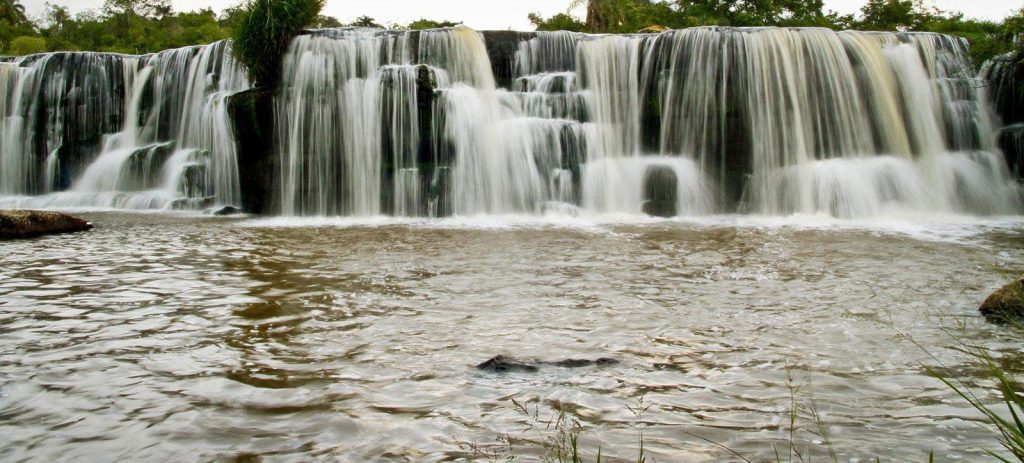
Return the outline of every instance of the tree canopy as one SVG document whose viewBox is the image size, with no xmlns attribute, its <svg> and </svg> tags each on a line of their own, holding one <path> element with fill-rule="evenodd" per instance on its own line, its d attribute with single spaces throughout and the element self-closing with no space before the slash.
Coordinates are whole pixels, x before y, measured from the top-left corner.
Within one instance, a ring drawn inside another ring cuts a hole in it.
<svg viewBox="0 0 1024 463">
<path fill-rule="evenodd" d="M 533 12 L 527 17 L 538 31 L 561 30 L 602 33 L 632 33 L 652 27 L 681 28 L 711 25 L 744 27 L 757 26 L 789 26 L 892 31 L 933 31 L 966 37 L 972 42 L 972 54 L 977 62 L 1014 48 L 1014 39 L 1024 33 L 1024 13 L 1020 12 L 1001 22 L 974 20 L 930 6 L 929 0 L 866 0 L 858 15 L 845 15 L 825 10 L 823 0 L 566 0 L 567 10 L 548 17 Z M 106 0 L 101 8 L 73 13 L 63 6 L 47 3 L 42 18 L 28 18 L 21 0 L 0 0 L 0 54 L 21 54 L 40 51 L 81 50 L 132 53 L 148 53 L 170 48 L 209 43 L 237 35 L 246 6 L 257 0 L 247 0 L 218 14 L 209 8 L 186 12 L 173 11 L 170 0 Z M 303 27 L 322 28 L 349 26 L 415 30 L 456 26 L 462 22 L 421 18 L 408 24 L 385 24 L 364 14 L 347 23 L 336 18 L 320 14 L 319 10 Z M 576 17 L 571 12 L 583 8 L 585 17 Z M 284 4 L 298 0 L 258 0 Z M 22 37 L 42 40 L 21 40 L 14 47 L 14 41 Z"/>
<path fill-rule="evenodd" d="M 926 31 L 943 33 L 965 37 L 972 43 L 972 55 L 977 64 L 993 56 L 1014 49 L 1015 37 L 1021 37 L 1024 30 L 1024 9 L 1000 23 L 968 19 L 961 13 L 950 13 L 931 6 L 924 0 L 866 0 L 858 15 L 845 15 L 825 10 L 823 0 L 570 0 L 567 11 L 546 18 L 537 13 L 531 13 L 528 18 L 538 31 L 563 30 L 599 33 L 633 33 L 652 27 L 681 28 L 712 25 L 742 27 L 771 26 L 796 27 L 823 27 L 836 30 L 851 29 L 887 31 Z M 573 16 L 571 12 L 585 6 L 586 16 L 582 19 Z"/>
</svg>

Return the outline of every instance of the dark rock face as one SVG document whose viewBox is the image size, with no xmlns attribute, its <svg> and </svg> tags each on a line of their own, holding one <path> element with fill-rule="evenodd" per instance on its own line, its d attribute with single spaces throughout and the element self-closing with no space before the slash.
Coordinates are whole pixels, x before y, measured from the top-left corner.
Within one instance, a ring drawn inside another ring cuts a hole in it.
<svg viewBox="0 0 1024 463">
<path fill-rule="evenodd" d="M 1024 277 L 1013 282 L 996 291 L 984 301 L 979 310 L 988 320 L 999 322 L 1020 321 L 1024 320 Z"/>
<path fill-rule="evenodd" d="M 268 89 L 257 88 L 233 95 L 229 100 L 228 109 L 238 144 L 238 161 L 240 185 L 243 209 L 256 214 L 273 214 L 273 181 L 277 174 L 277 158 L 274 154 L 274 109 L 273 92 Z"/>
<path fill-rule="evenodd" d="M 566 368 L 579 368 L 593 366 L 607 366 L 617 364 L 617 360 L 610 358 L 600 358 L 595 360 L 583 359 L 568 359 L 557 361 L 527 360 L 523 360 L 502 355 L 498 355 L 478 365 L 477 368 L 485 371 L 499 373 L 518 371 L 519 372 L 537 372 L 541 366 L 550 366 Z"/>
<path fill-rule="evenodd" d="M 515 56 L 521 41 L 529 40 L 537 35 L 530 32 L 506 31 L 482 31 L 488 55 L 490 59 L 496 83 L 499 87 L 510 88 L 515 75 Z"/>
<path fill-rule="evenodd" d="M 89 230 L 94 226 L 86 221 L 63 213 L 47 211 L 19 210 L 0 210 L 0 239 L 9 239 L 28 238 L 52 234 L 75 232 Z"/>
<path fill-rule="evenodd" d="M 998 141 L 1000 148 L 1006 156 L 1007 164 L 1011 171 L 1019 177 L 1024 178 L 1024 124 L 1018 123 L 1004 128 L 999 132 Z"/>
<path fill-rule="evenodd" d="M 982 78 L 988 81 L 988 95 L 994 106 L 997 113 L 1005 124 L 1012 124 L 1024 121 L 1024 60 L 1024 56 L 1016 52 L 1012 52 L 997 57 L 986 64 L 982 72 Z"/>
<path fill-rule="evenodd" d="M 644 183 L 644 204 L 643 209 L 646 214 L 659 217 L 673 217 L 677 215 L 678 178 L 673 170 L 667 166 L 650 166 L 646 173 Z"/>
</svg>

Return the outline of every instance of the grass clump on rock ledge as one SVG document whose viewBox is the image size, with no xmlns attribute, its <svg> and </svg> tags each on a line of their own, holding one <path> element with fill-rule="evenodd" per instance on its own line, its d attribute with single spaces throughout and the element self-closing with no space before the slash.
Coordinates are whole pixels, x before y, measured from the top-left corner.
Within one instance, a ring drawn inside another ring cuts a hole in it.
<svg viewBox="0 0 1024 463">
<path fill-rule="evenodd" d="M 25 210 L 0 210 L 0 239 L 9 239 L 28 238 L 52 234 L 84 231 L 93 228 L 92 224 L 82 219 L 58 212 Z"/>
<path fill-rule="evenodd" d="M 289 44 L 303 29 L 315 23 L 326 0 L 248 0 L 243 6 L 234 36 L 233 49 L 234 56 L 248 71 L 250 79 L 256 86 L 271 88 L 276 86 L 280 77 L 281 62 Z"/>
</svg>

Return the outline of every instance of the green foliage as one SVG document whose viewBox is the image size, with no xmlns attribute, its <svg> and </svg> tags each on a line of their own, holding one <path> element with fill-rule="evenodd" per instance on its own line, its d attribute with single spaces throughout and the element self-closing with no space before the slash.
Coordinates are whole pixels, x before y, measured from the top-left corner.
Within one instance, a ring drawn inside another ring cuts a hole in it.
<svg viewBox="0 0 1024 463">
<path fill-rule="evenodd" d="M 237 27 L 235 31 L 233 49 L 235 57 L 248 71 L 253 82 L 260 86 L 275 87 L 279 79 L 281 61 L 290 41 L 305 28 L 315 23 L 324 5 L 324 0 L 249 0 L 239 15 Z"/>
<path fill-rule="evenodd" d="M 26 15 L 24 6 L 17 0 L 0 0 L 0 22 L 6 23 L 10 25 L 17 25 L 27 23 L 29 22 Z"/>
<path fill-rule="evenodd" d="M 415 30 L 432 29 L 454 27 L 463 23 L 462 22 L 446 21 L 444 20 L 438 21 L 420 18 L 421 19 L 414 21 L 402 29 Z"/>
<path fill-rule="evenodd" d="M 385 27 L 379 24 L 378 24 L 374 18 L 365 15 L 359 17 L 348 25 L 354 27 L 377 28 L 381 28 Z"/>
<path fill-rule="evenodd" d="M 24 6 L 17 0 L 0 0 L 0 53 L 13 53 L 10 49 L 15 38 L 23 36 L 32 36 L 36 33 L 34 25 L 29 21 L 25 14 Z"/>
<path fill-rule="evenodd" d="M 559 31 L 561 30 L 575 32 L 584 32 L 588 29 L 585 23 L 566 13 L 560 13 L 548 18 L 544 18 L 538 13 L 530 13 L 528 16 L 529 21 L 534 25 L 537 31 Z"/>
<path fill-rule="evenodd" d="M 570 11 L 585 5 L 587 13 L 586 20 L 582 22 L 566 13 L 557 14 L 549 18 L 544 18 L 534 12 L 528 17 L 538 30 L 568 30 L 601 33 L 631 33 L 653 26 L 662 26 L 670 28 L 682 28 L 712 25 L 735 26 L 811 26 L 838 29 L 847 28 L 853 21 L 853 16 L 823 12 L 823 0 L 591 0 L 572 0 L 569 5 Z"/>
<path fill-rule="evenodd" d="M 927 5 L 924 0 L 866 0 L 859 16 L 845 15 L 825 11 L 823 0 L 570 0 L 569 11 L 586 6 L 586 20 L 582 21 L 565 12 L 546 18 L 531 12 L 528 19 L 540 31 L 562 30 L 601 33 L 628 33 L 640 31 L 652 26 L 662 26 L 673 29 L 714 25 L 742 27 L 774 26 L 789 27 L 822 27 L 837 30 L 850 29 L 892 31 L 929 31 L 965 37 L 971 44 L 971 56 L 976 65 L 1015 48 L 1014 38 L 1024 35 L 1024 9 L 1000 23 L 967 19 L 960 13 L 952 14 Z"/>
<path fill-rule="evenodd" d="M 331 16 L 323 15 L 319 15 L 315 20 L 311 26 L 315 28 L 336 28 L 344 26 L 337 18 Z"/>
<path fill-rule="evenodd" d="M 13 55 L 26 55 L 46 52 L 46 42 L 44 39 L 37 37 L 21 36 L 16 38 L 11 42 L 9 51 Z"/>
</svg>

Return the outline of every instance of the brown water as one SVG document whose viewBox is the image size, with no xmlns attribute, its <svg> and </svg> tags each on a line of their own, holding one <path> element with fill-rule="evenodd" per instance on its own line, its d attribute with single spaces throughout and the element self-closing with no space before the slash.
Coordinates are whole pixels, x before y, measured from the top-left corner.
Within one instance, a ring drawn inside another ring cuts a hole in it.
<svg viewBox="0 0 1024 463">
<path fill-rule="evenodd" d="M 95 231 L 0 244 L 0 461 L 206 461 L 258 456 L 264 461 L 434 461 L 485 460 L 468 442 L 486 449 L 506 434 L 521 462 L 540 459 L 553 432 L 541 424 L 560 408 L 579 420 L 588 460 L 600 445 L 605 457 L 635 458 L 641 432 L 649 461 L 728 461 L 731 453 L 694 435 L 716 441 L 755 461 L 774 459 L 774 445 L 788 460 L 792 396 L 800 411 L 794 435 L 797 450 L 824 461 L 827 449 L 809 412 L 816 408 L 841 461 L 924 461 L 933 449 L 939 461 L 975 461 L 1000 445 L 979 415 L 923 369 L 941 359 L 947 373 L 966 379 L 986 401 L 999 400 L 975 363 L 949 348 L 959 339 L 983 345 L 1011 359 L 1021 358 L 1021 332 L 986 324 L 975 310 L 990 291 L 1024 272 L 1024 225 L 1017 223 L 817 225 L 728 217 L 697 222 L 655 222 L 640 224 L 456 222 L 386 223 L 282 227 L 281 223 L 154 214 L 90 213 Z M 539 360 L 616 358 L 620 364 L 577 368 L 545 366 L 536 372 L 489 373 L 473 367 L 498 353 Z M 518 410 L 512 399 L 524 404 L 536 419 Z"/>
</svg>

